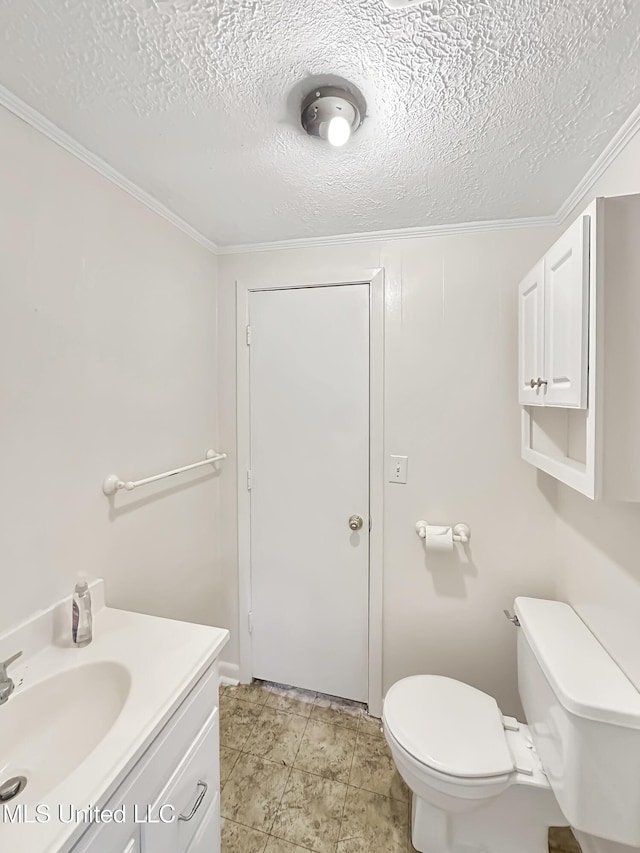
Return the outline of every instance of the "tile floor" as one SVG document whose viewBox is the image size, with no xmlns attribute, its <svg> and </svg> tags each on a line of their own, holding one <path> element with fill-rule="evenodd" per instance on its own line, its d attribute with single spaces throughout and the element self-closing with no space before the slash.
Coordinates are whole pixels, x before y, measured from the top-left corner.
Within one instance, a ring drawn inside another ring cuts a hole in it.
<svg viewBox="0 0 640 853">
<path fill-rule="evenodd" d="M 549 853 L 581 853 L 581 849 L 572 832 L 569 827 L 555 827 L 549 829 Z"/>
<path fill-rule="evenodd" d="M 250 685 L 222 686 L 220 705 L 222 853 L 406 853 L 413 850 L 410 840 L 410 798 L 408 789 L 396 771 L 378 721 L 368 716 L 360 705 L 309 692 L 255 682 Z M 565 833 L 557 833 L 553 840 L 552 853 L 572 853 L 577 848 L 563 845 Z"/>
<path fill-rule="evenodd" d="M 360 705 L 311 693 L 258 683 L 246 686 L 223 687 L 220 700 L 222 845 L 223 853 L 340 853 L 404 853 L 413 849 L 409 840 L 409 792 L 395 769 L 380 728 L 380 721 L 367 716 Z"/>
</svg>

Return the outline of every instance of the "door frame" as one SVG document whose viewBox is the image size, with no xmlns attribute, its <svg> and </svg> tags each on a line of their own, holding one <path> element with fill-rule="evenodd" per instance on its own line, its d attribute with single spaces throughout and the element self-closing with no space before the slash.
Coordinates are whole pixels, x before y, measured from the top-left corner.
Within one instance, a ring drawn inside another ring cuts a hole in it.
<svg viewBox="0 0 640 853">
<path fill-rule="evenodd" d="M 287 272 L 281 275 L 236 280 L 236 322 L 237 459 L 238 563 L 238 621 L 240 682 L 249 683 L 252 677 L 252 655 L 249 616 L 251 609 L 251 516 L 250 493 L 247 487 L 247 473 L 250 467 L 250 351 L 247 341 L 250 293 L 258 291 L 279 290 L 365 284 L 369 286 L 370 331 L 369 424 L 370 435 L 369 464 L 369 499 L 371 522 L 369 542 L 368 663 L 368 698 L 369 714 L 380 717 L 382 712 L 383 553 L 384 444 L 384 271 L 381 267 L 327 275 L 297 276 Z"/>
</svg>

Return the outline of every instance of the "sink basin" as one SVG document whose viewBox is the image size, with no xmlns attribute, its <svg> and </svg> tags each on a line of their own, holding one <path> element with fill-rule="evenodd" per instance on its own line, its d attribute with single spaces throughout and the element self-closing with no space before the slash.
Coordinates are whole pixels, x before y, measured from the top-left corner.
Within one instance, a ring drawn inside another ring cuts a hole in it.
<svg viewBox="0 0 640 853">
<path fill-rule="evenodd" d="M 130 691 L 131 679 L 128 669 L 118 663 L 105 661 L 88 664 L 64 671 L 22 691 L 14 693 L 5 704 L 0 706 L 0 784 L 10 777 L 23 776 L 27 778 L 27 787 L 13 802 L 27 801 L 35 803 L 71 774 L 99 744 L 113 725 L 123 709 Z"/>
</svg>

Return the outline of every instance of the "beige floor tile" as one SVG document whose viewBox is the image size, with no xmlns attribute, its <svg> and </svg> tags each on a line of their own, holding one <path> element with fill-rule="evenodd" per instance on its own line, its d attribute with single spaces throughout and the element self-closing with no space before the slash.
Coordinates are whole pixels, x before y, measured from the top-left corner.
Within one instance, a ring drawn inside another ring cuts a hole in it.
<svg viewBox="0 0 640 853">
<path fill-rule="evenodd" d="M 347 794 L 339 838 L 341 842 L 358 840 L 370 846 L 362 848 L 370 853 L 405 849 L 409 839 L 409 808 L 407 804 L 367 791 L 349 786 Z M 347 853 L 349 847 L 345 846 L 341 853 Z"/>
<path fill-rule="evenodd" d="M 363 713 L 361 705 L 342 699 L 318 695 L 311 712 L 311 718 L 333 725 L 340 725 L 354 730 L 358 729 L 360 718 Z"/>
<path fill-rule="evenodd" d="M 261 706 L 229 698 L 226 694 L 220 698 L 220 744 L 231 749 L 241 750 L 249 736 L 261 712 Z"/>
<path fill-rule="evenodd" d="M 308 853 L 308 848 L 303 848 L 297 845 L 282 839 L 277 838 L 274 836 L 270 836 L 265 853 Z"/>
<path fill-rule="evenodd" d="M 336 853 L 407 853 L 407 846 L 403 843 L 397 844 L 392 842 L 375 840 L 371 841 L 363 838 L 357 838 L 338 842 L 336 849 Z M 412 846 L 408 848 L 412 852 Z"/>
<path fill-rule="evenodd" d="M 570 827 L 551 827 L 549 830 L 549 849 L 560 851 L 560 853 L 581 853 L 581 849 Z"/>
<path fill-rule="evenodd" d="M 263 853 L 268 839 L 268 835 L 251 828 L 242 825 L 226 819 L 222 823 L 222 853 Z"/>
<path fill-rule="evenodd" d="M 358 732 L 371 736 L 375 736 L 383 738 L 384 734 L 382 728 L 382 720 L 377 718 L 372 717 L 365 713 L 363 713 L 360 719 Z"/>
<path fill-rule="evenodd" d="M 350 770 L 356 743 L 356 732 L 341 726 L 329 725 L 317 720 L 309 719 L 294 765 L 296 768 L 344 783 L 348 782 Z"/>
<path fill-rule="evenodd" d="M 271 686 L 263 682 L 255 681 L 250 684 L 227 685 L 225 692 L 226 698 L 232 698 L 264 706 L 271 691 Z"/>
<path fill-rule="evenodd" d="M 221 786 L 223 786 L 231 772 L 231 771 L 241 753 L 237 750 L 228 748 L 229 747 L 220 746 L 220 778 Z"/>
<path fill-rule="evenodd" d="M 344 784 L 299 771 L 294 768 L 291 772 L 287 786 L 271 830 L 273 835 L 319 853 L 333 853 L 338 838 L 344 802 L 347 788 Z"/>
<path fill-rule="evenodd" d="M 267 707 L 284 712 L 309 717 L 314 702 L 316 697 L 316 693 L 295 688 L 291 688 L 272 686 L 271 690 L 266 703 Z"/>
<path fill-rule="evenodd" d="M 389 748 L 385 739 L 374 736 L 370 736 L 359 733 L 349 779 L 349 784 L 356 787 L 361 788 L 408 803 L 410 798 L 408 788 L 396 770 Z"/>
<path fill-rule="evenodd" d="M 221 813 L 223 817 L 266 832 L 270 830 L 289 776 L 290 768 L 247 754 L 243 753 L 236 762 L 222 792 L 221 803 Z"/>
<path fill-rule="evenodd" d="M 244 747 L 244 751 L 285 765 L 292 765 L 300 746 L 307 722 L 306 718 L 296 715 L 277 711 L 264 707 Z"/>
</svg>

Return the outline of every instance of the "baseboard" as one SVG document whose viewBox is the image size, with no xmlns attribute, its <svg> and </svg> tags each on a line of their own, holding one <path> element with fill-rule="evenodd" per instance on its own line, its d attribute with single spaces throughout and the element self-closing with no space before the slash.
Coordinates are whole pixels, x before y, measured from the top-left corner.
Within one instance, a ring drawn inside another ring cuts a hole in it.
<svg viewBox="0 0 640 853">
<path fill-rule="evenodd" d="M 239 683 L 239 674 L 240 672 L 238 664 L 220 661 L 219 667 L 220 675 L 220 683 L 225 684 L 230 684 L 235 685 Z"/>
</svg>

